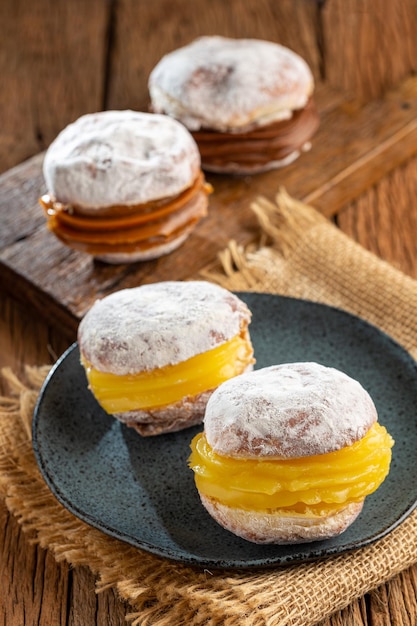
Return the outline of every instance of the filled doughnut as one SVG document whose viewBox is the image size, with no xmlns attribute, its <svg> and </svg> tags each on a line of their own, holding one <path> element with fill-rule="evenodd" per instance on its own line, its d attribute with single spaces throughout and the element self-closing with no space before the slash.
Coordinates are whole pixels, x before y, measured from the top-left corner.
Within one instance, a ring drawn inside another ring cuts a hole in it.
<svg viewBox="0 0 417 626">
<path fill-rule="evenodd" d="M 224 381 L 253 368 L 253 351 L 248 328 L 252 316 L 245 303 L 235 295 L 225 289 L 204 281 L 177 282 L 168 281 L 117 291 L 97 301 L 81 320 L 78 331 L 78 340 L 81 358 L 91 391 L 103 409 L 144 436 L 180 430 L 202 421 L 207 400 L 215 388 Z"/>
<path fill-rule="evenodd" d="M 184 126 L 169 117 L 125 110 L 121 111 L 107 111 L 84 115 L 64 129 L 51 144 L 46 152 L 43 164 L 43 172 L 48 192 L 40 200 L 47 219 L 47 225 L 57 238 L 69 247 L 82 251 L 108 263 L 121 263 L 149 260 L 171 252 L 183 243 L 207 212 L 208 198 L 211 188 L 205 181 L 200 165 L 200 155 L 194 139 Z"/>
<path fill-rule="evenodd" d="M 196 484 L 202 503 L 212 517 L 227 530 L 251 542 L 284 544 L 306 542 L 327 539 L 343 532 L 352 524 L 362 509 L 365 498 L 379 487 L 389 473 L 393 440 L 384 427 L 378 423 L 376 408 L 368 392 L 355 380 L 338 370 L 311 362 L 276 365 L 243 374 L 219 386 L 208 401 L 204 421 L 204 432 L 194 437 L 189 463 L 194 472 Z"/>
<path fill-rule="evenodd" d="M 311 71 L 304 59 L 284 46 L 272 42 L 255 39 L 234 39 L 217 36 L 204 36 L 162 57 L 150 74 L 148 84 L 152 111 L 164 113 L 182 122 L 192 133 L 200 149 L 203 168 L 209 171 L 251 174 L 287 165 L 310 147 L 310 140 L 318 128 L 319 119 L 313 99 L 314 81 Z"/>
</svg>

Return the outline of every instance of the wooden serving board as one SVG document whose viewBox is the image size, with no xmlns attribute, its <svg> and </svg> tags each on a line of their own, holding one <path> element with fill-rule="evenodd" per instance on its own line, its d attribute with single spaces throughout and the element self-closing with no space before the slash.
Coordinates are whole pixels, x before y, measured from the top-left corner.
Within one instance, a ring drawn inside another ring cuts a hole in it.
<svg viewBox="0 0 417 626">
<path fill-rule="evenodd" d="M 90 256 L 71 250 L 63 245 L 47 230 L 38 199 L 45 190 L 42 173 L 43 154 L 36 156 L 0 176 L 0 287 L 44 317 L 49 323 L 58 325 L 65 336 L 73 340 L 80 319 L 97 298 L 119 289 L 162 280 L 180 280 L 192 276 L 215 260 L 218 252 L 225 248 L 231 238 L 244 245 L 257 237 L 259 231 L 256 219 L 250 208 L 251 203 L 259 194 L 272 199 L 282 185 L 293 196 L 311 204 L 328 217 L 334 216 L 346 205 L 381 178 L 417 152 L 417 79 L 411 78 L 381 99 L 362 105 L 325 86 L 319 86 L 315 93 L 321 119 L 320 129 L 314 138 L 312 149 L 286 168 L 251 177 L 207 176 L 215 191 L 210 197 L 209 214 L 181 248 L 167 256 L 150 262 L 113 266 L 94 261 Z"/>
</svg>

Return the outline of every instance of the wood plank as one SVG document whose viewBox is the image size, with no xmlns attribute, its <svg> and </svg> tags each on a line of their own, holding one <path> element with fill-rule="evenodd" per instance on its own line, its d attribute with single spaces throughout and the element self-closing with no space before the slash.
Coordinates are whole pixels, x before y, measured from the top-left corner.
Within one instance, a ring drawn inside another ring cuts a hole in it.
<svg viewBox="0 0 417 626">
<path fill-rule="evenodd" d="M 313 142 L 313 148 L 289 167 L 252 177 L 208 176 L 216 191 L 210 198 L 209 215 L 180 249 L 155 261 L 140 264 L 112 266 L 93 261 L 89 256 L 66 248 L 47 231 L 37 200 L 44 189 L 41 171 L 42 155 L 37 156 L 0 177 L 0 211 L 5 217 L 0 237 L 0 286 L 59 327 L 67 337 L 74 337 L 78 322 L 96 298 L 116 290 L 152 281 L 187 278 L 212 262 L 232 237 L 244 244 L 254 239 L 258 233 L 258 225 L 250 207 L 252 200 L 260 194 L 273 198 L 279 187 L 284 186 L 294 196 L 311 202 L 326 215 L 331 216 L 373 184 L 381 177 L 417 151 L 417 79 L 410 79 L 384 98 L 361 107 L 324 86 L 317 89 L 317 100 L 321 116 L 321 126 Z"/>
<path fill-rule="evenodd" d="M 59 355 L 63 353 L 73 340 L 73 336 L 61 335 L 58 325 L 49 328 L 45 325 L 44 316 L 34 315 L 30 303 L 23 304 L 14 298 L 2 293 L 0 299 L 0 369 L 4 367 L 11 367 L 17 375 L 21 374 L 25 365 L 37 365 L 47 363 L 53 363 Z M 0 380 L 0 394 L 5 393 Z"/>
<path fill-rule="evenodd" d="M 66 600 L 68 593 L 68 573 L 69 567 L 65 564 L 57 564 L 50 553 L 28 543 L 28 538 L 22 532 L 14 518 L 7 513 L 3 502 L 0 502 L 0 526 L 1 530 L 0 578 L 2 592 L 0 606 L 0 621 L 3 614 L 3 624 L 36 624 L 45 623 L 46 615 L 49 623 L 59 626 L 67 624 L 66 615 L 67 611 Z M 16 580 L 20 582 L 17 590 L 16 586 Z"/>
<path fill-rule="evenodd" d="M 2 78 L 2 97 L 0 101 L 0 172 L 43 150 L 64 126 L 85 112 L 99 110 L 103 105 L 103 89 L 105 81 L 107 42 L 107 27 L 110 11 L 110 4 L 99 0 L 74 0 L 67 2 L 48 0 L 37 0 L 31 3 L 24 0 L 1 0 L 0 5 L 0 74 Z"/>
<path fill-rule="evenodd" d="M 383 0 L 374 0 L 366 2 L 362 0 L 332 0 L 325 3 L 321 13 L 323 44 L 323 75 L 329 84 L 352 94 L 363 101 L 368 101 L 382 96 L 386 90 L 397 84 L 417 70 L 417 41 L 415 34 L 417 27 L 417 6 L 414 0 L 403 0 L 399 2 L 387 2 Z"/>
<path fill-rule="evenodd" d="M 337 217 L 337 225 L 353 239 L 372 252 L 410 276 L 417 279 L 417 240 L 415 234 L 417 230 L 417 213 L 415 209 L 417 193 L 417 159 L 414 158 L 381 180 L 378 185 L 368 190 L 354 203 L 347 204 Z"/>
<path fill-rule="evenodd" d="M 117 593 L 114 589 L 107 589 L 96 595 L 95 588 L 96 576 L 86 567 L 71 568 L 66 562 L 57 563 L 51 553 L 30 542 L 28 536 L 23 534 L 15 518 L 8 513 L 3 501 L 0 501 L 0 623 L 6 625 L 84 626 L 97 625 L 126 626 L 126 615 L 133 610 L 118 598 Z"/>
<path fill-rule="evenodd" d="M 147 110 L 149 101 L 147 85 L 150 72 L 163 55 L 202 35 L 220 35 L 232 37 L 254 37 L 278 42 L 296 51 L 308 62 L 316 79 L 320 79 L 321 53 L 318 45 L 319 35 L 319 6 L 310 0 L 251 0 L 212 0 L 208 2 L 204 0 L 155 0 L 151 2 L 138 2 L 134 0 L 118 0 L 113 25 L 113 45 L 111 50 L 109 82 L 106 108 Z"/>
</svg>

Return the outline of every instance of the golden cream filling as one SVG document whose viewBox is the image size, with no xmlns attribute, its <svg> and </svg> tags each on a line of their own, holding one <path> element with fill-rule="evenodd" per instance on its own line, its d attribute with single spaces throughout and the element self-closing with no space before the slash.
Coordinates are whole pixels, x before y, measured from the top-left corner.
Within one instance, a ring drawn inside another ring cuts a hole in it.
<svg viewBox="0 0 417 626">
<path fill-rule="evenodd" d="M 379 487 L 388 474 L 391 460 L 391 451 L 394 441 L 382 425 L 375 423 L 364 437 L 352 445 L 339 450 L 321 455 L 291 459 L 246 459 L 221 456 L 213 452 L 203 433 L 198 434 L 191 443 L 192 452 L 188 463 L 194 472 L 196 485 L 199 492 L 231 507 L 257 511 L 281 509 L 283 514 L 327 515 L 353 502 L 359 502 Z"/>
<path fill-rule="evenodd" d="M 246 330 L 241 334 L 213 349 L 177 364 L 129 375 L 117 375 L 99 371 L 84 359 L 80 358 L 85 368 L 90 389 L 101 406 L 109 413 L 115 413 L 156 408 L 175 403 L 188 396 L 192 397 L 200 393 L 214 388 L 223 382 L 243 372 L 253 360 L 253 349 Z"/>
</svg>

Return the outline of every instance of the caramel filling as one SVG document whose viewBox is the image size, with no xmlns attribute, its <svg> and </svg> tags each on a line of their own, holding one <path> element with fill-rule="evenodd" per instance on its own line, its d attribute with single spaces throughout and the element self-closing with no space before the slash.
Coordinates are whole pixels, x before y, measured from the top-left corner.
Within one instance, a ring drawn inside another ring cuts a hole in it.
<svg viewBox="0 0 417 626">
<path fill-rule="evenodd" d="M 114 252 L 130 252 L 146 250 L 158 245 L 167 243 L 190 231 L 199 220 L 207 214 L 207 196 L 213 189 L 205 181 L 201 172 L 191 187 L 176 197 L 129 207 L 129 213 L 126 214 L 126 207 L 109 207 L 105 212 L 92 217 L 78 213 L 76 208 L 53 201 L 47 194 L 39 200 L 46 214 L 48 228 L 62 241 L 71 247 L 92 254 L 102 254 Z"/>
<path fill-rule="evenodd" d="M 379 487 L 389 473 L 393 440 L 384 427 L 376 422 L 364 437 L 352 445 L 330 453 L 308 457 L 289 459 L 245 459 L 220 456 L 213 451 L 202 432 L 192 440 L 189 464 L 195 474 L 195 481 L 199 492 L 229 506 L 249 510 L 279 510 L 283 515 L 299 514 L 311 517 L 331 514 L 353 502 L 360 502 Z"/>
<path fill-rule="evenodd" d="M 226 380 L 242 373 L 253 360 L 253 350 L 246 328 L 241 333 L 222 345 L 177 364 L 129 375 L 117 375 L 99 371 L 83 360 L 90 388 L 100 405 L 109 413 L 117 413 L 138 410 L 154 409 L 175 403 L 186 397 L 191 397 L 214 388 Z"/>
<path fill-rule="evenodd" d="M 243 166 L 264 165 L 272 161 L 280 161 L 299 149 L 313 136 L 319 125 L 319 117 L 312 99 L 310 99 L 304 109 L 294 111 L 291 118 L 241 132 L 222 132 L 206 129 L 192 133 L 199 147 L 202 159 L 203 165 L 220 166 L 232 163 Z"/>
</svg>

